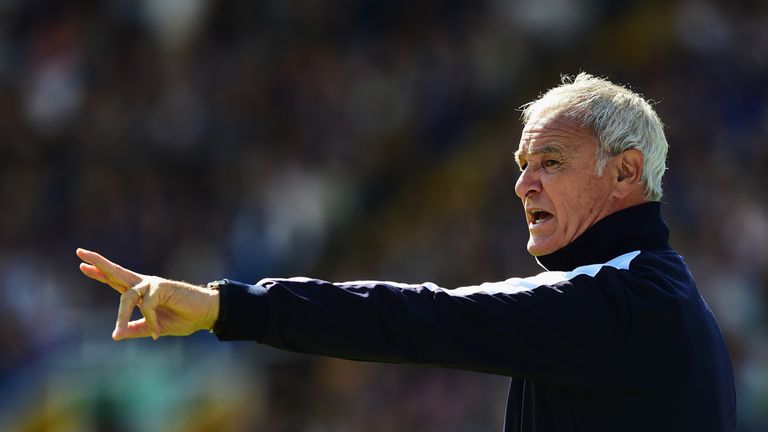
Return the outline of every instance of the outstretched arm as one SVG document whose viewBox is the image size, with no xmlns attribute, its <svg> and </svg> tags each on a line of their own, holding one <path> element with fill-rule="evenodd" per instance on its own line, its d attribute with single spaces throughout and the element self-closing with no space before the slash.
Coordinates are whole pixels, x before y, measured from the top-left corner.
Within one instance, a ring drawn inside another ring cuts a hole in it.
<svg viewBox="0 0 768 432">
<path fill-rule="evenodd" d="M 112 336 L 114 340 L 145 337 L 157 338 L 170 335 L 181 336 L 190 334 L 196 331 L 213 328 L 219 313 L 219 291 L 154 276 L 143 275 L 124 268 L 95 252 L 83 249 L 77 249 L 76 254 L 84 262 L 80 264 L 80 270 L 88 277 L 108 285 L 121 294 L 116 324 Z M 130 322 L 132 310 L 138 306 L 144 318 Z"/>
</svg>

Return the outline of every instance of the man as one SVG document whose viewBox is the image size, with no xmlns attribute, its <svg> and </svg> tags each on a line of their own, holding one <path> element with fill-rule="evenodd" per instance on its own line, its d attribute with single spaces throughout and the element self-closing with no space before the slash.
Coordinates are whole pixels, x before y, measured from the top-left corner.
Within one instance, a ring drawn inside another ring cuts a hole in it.
<svg viewBox="0 0 768 432">
<path fill-rule="evenodd" d="M 511 376 L 505 431 L 732 431 L 735 427 L 735 398 L 731 363 L 721 333 L 681 257 L 668 246 L 669 231 L 660 214 L 661 180 L 665 167 L 667 145 L 659 118 L 644 98 L 611 82 L 582 73 L 554 88 L 523 108 L 524 128 L 516 157 L 522 171 L 515 189 L 524 206 L 530 237 L 526 248 L 547 271 L 531 277 L 447 290 L 430 283 L 412 285 L 372 281 L 334 283 L 304 278 L 262 280 L 253 286 L 225 280 L 205 288 L 128 271 L 95 253 L 78 249 L 82 272 L 122 293 L 113 339 L 186 334 L 209 328 L 222 340 L 248 339 L 288 350 L 360 360 L 429 364 Z M 144 318 L 129 323 L 133 307 L 139 306 Z"/>
</svg>

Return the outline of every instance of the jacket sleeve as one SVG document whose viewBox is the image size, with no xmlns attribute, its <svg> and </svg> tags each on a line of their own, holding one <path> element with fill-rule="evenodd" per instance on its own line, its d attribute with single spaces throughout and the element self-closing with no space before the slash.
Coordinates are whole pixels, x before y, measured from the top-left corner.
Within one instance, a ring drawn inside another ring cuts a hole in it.
<svg viewBox="0 0 768 432">
<path fill-rule="evenodd" d="M 613 284 L 601 279 L 617 277 L 615 269 L 604 269 L 602 278 L 581 276 L 553 284 L 535 285 L 523 278 L 449 290 L 430 283 L 412 285 L 378 281 L 334 283 L 309 278 L 265 279 L 252 286 L 230 281 L 222 287 L 222 322 L 217 325 L 219 340 L 252 340 L 286 350 L 358 360 L 422 364 L 480 371 L 519 377 L 583 385 L 614 362 L 621 335 L 617 310 L 622 308 L 621 301 L 610 288 Z"/>
</svg>

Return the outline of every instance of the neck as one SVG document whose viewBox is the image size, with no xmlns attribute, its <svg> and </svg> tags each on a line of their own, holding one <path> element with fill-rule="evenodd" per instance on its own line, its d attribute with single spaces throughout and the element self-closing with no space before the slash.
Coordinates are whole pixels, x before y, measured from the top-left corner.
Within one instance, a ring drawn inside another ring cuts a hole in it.
<svg viewBox="0 0 768 432">
<path fill-rule="evenodd" d="M 622 254 L 636 250 L 658 250 L 670 248 L 667 242 L 669 233 L 668 228 L 661 217 L 659 202 L 645 202 L 639 205 L 623 209 L 609 215 L 598 221 L 568 245 L 552 253 L 538 257 L 537 261 L 547 270 L 558 270 L 567 271 L 582 265 L 606 262 Z"/>
</svg>

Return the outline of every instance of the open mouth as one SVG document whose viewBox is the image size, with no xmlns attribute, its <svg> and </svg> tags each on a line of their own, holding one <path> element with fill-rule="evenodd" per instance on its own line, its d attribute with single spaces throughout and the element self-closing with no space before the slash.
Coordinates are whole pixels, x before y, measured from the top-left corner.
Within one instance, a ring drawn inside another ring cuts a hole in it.
<svg viewBox="0 0 768 432">
<path fill-rule="evenodd" d="M 535 209 L 529 211 L 530 219 L 532 225 L 537 225 L 546 221 L 553 217 L 551 213 L 541 210 Z"/>
</svg>

